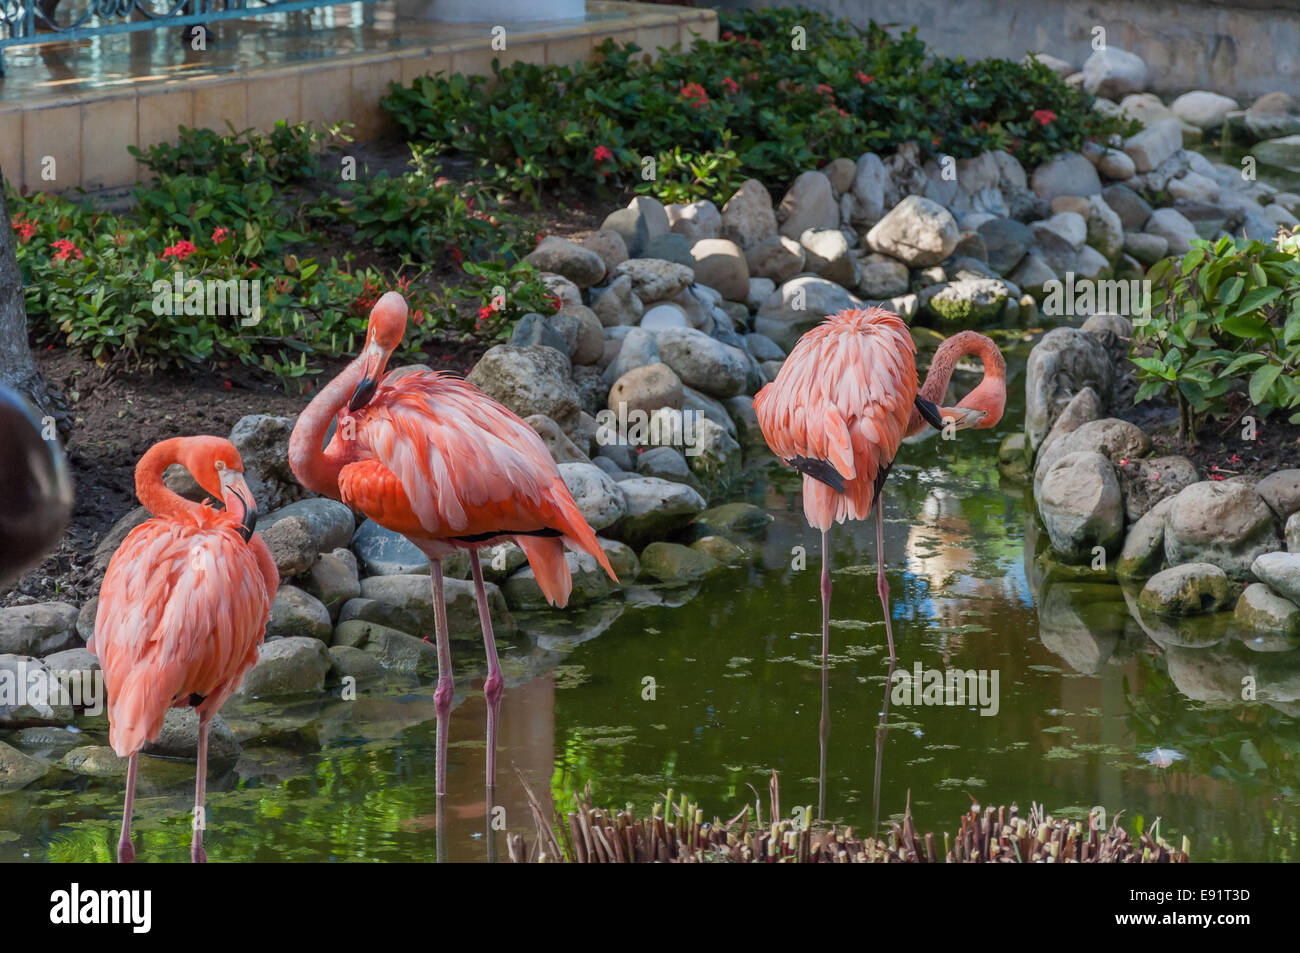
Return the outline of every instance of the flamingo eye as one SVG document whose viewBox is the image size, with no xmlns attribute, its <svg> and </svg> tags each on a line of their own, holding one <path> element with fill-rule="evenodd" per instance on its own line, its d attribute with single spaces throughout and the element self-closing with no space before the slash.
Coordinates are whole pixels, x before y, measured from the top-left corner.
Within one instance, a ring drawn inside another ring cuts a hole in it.
<svg viewBox="0 0 1300 953">
<path fill-rule="evenodd" d="M 218 459 L 215 463 L 215 468 L 218 472 L 222 472 L 226 469 L 226 465 L 224 461 Z"/>
</svg>

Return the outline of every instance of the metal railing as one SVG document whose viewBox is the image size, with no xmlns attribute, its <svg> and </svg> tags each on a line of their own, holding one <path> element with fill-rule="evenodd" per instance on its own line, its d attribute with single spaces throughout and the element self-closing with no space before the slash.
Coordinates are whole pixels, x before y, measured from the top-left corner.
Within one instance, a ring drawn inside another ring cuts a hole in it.
<svg viewBox="0 0 1300 953">
<path fill-rule="evenodd" d="M 36 0 L 0 0 L 0 78 L 5 74 L 4 53 L 10 47 L 83 40 L 102 36 L 200 24 L 321 8 L 352 3 L 374 3 L 378 0 L 223 0 L 157 0 L 90 0 L 85 8 L 64 23 L 58 23 L 57 3 L 40 3 Z"/>
</svg>

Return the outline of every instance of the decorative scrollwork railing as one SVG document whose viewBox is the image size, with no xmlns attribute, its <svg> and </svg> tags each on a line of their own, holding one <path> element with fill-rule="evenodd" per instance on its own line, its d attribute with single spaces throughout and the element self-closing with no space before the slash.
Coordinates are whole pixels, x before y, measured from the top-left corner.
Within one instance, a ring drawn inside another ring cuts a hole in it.
<svg viewBox="0 0 1300 953">
<path fill-rule="evenodd" d="M 378 0 L 223 0 L 165 0 L 151 4 L 149 0 L 90 0 L 85 7 L 61 23 L 57 15 L 58 0 L 0 0 L 0 78 L 5 73 L 4 54 L 8 47 L 80 40 L 100 36 L 158 29 L 314 9 L 349 3 L 372 3 Z"/>
</svg>

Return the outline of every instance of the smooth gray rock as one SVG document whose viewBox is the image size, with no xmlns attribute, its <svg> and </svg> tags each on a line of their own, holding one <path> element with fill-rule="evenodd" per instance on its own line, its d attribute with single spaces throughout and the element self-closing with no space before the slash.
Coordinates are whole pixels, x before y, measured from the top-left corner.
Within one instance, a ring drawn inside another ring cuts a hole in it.
<svg viewBox="0 0 1300 953">
<path fill-rule="evenodd" d="M 1279 550 L 1282 543 L 1272 511 L 1252 487 L 1232 481 L 1204 481 L 1187 486 L 1174 497 L 1165 538 L 1166 556 L 1171 566 L 1191 562 L 1207 562 L 1218 566 L 1235 579 L 1246 579 L 1257 556 Z"/>
</svg>

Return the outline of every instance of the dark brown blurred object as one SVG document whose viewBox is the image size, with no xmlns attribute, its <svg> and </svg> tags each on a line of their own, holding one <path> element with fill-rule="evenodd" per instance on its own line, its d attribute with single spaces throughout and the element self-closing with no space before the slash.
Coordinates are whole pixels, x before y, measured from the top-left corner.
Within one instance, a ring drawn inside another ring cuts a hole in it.
<svg viewBox="0 0 1300 953">
<path fill-rule="evenodd" d="M 52 424 L 43 428 L 37 414 L 26 400 L 9 388 L 0 385 L 0 586 L 8 583 L 23 570 L 39 561 L 55 544 L 66 529 L 73 506 L 73 491 L 67 465 Z M 44 439 L 43 431 L 49 431 L 50 440 Z"/>
</svg>

